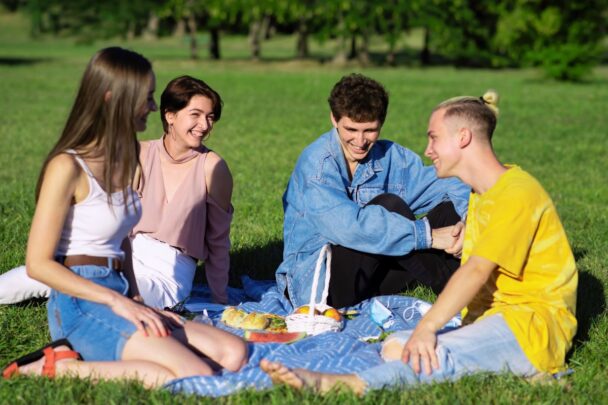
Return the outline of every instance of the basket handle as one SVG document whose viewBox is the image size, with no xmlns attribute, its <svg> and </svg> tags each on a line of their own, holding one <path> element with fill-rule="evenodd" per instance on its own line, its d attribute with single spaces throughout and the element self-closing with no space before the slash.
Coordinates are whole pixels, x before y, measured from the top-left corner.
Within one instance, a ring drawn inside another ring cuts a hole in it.
<svg viewBox="0 0 608 405">
<path fill-rule="evenodd" d="M 325 244 L 322 248 L 316 263 L 311 292 L 309 310 L 309 317 L 313 318 L 316 304 L 316 295 L 320 274 L 321 267 L 323 263 L 323 259 L 326 259 L 325 281 L 322 295 L 320 303 L 326 303 L 327 299 L 331 273 L 331 263 L 332 253 L 330 244 Z"/>
</svg>

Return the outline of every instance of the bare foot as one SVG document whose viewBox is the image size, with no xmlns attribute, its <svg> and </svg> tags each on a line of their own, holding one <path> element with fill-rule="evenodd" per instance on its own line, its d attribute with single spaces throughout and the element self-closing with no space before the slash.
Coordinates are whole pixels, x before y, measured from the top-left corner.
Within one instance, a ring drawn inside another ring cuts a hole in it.
<svg viewBox="0 0 608 405">
<path fill-rule="evenodd" d="M 262 359 L 260 362 L 260 368 L 269 375 L 274 384 L 285 384 L 297 389 L 301 389 L 307 386 L 305 381 L 295 372 L 280 363 Z M 317 385 L 313 383 L 313 387 Z"/>
<path fill-rule="evenodd" d="M 323 394 L 339 386 L 344 386 L 359 395 L 363 394 L 365 387 L 365 383 L 357 376 L 353 374 L 332 374 L 316 372 L 303 369 L 296 369 L 292 370 L 278 362 L 272 362 L 262 358 L 260 364 L 260 368 L 267 373 L 275 384 L 285 384 L 297 389 L 307 388 L 311 389 L 315 392 Z"/>
</svg>

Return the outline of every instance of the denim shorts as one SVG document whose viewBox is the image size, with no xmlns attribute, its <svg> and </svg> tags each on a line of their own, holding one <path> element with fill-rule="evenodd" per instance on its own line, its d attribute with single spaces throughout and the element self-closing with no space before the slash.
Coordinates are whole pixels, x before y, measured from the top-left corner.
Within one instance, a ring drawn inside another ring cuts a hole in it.
<svg viewBox="0 0 608 405">
<path fill-rule="evenodd" d="M 52 289 L 47 306 L 47 311 L 50 333 L 53 340 L 64 338 L 68 339 L 76 351 L 80 353 L 84 360 L 91 361 L 115 361 L 121 359 L 125 343 L 136 330 L 135 325 L 112 311 L 109 306 L 64 294 Z M 128 283 L 122 274 L 104 266 L 88 265 L 70 267 L 72 272 L 80 276 L 100 285 L 126 295 L 128 291 Z"/>
</svg>

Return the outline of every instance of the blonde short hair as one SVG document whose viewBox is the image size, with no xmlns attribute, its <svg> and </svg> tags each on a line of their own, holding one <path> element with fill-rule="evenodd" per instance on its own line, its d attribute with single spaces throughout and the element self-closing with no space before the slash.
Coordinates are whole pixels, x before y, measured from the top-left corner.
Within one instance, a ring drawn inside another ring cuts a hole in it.
<svg viewBox="0 0 608 405">
<path fill-rule="evenodd" d="M 490 140 L 496 127 L 498 114 L 499 114 L 498 103 L 499 97 L 497 92 L 493 90 L 487 90 L 482 97 L 463 96 L 451 98 L 440 103 L 433 111 L 445 110 L 444 118 L 455 117 L 463 118 L 475 124 L 479 132 Z"/>
</svg>

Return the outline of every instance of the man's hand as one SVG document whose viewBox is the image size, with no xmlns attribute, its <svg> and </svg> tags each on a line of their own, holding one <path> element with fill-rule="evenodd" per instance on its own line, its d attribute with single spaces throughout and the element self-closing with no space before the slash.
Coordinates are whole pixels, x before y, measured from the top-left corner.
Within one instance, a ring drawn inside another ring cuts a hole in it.
<svg viewBox="0 0 608 405">
<path fill-rule="evenodd" d="M 404 363 L 409 363 L 415 373 L 418 374 L 421 372 L 421 364 L 426 374 L 431 375 L 433 370 L 439 369 L 439 362 L 435 350 L 437 341 L 436 332 L 421 322 L 416 328 L 403 348 L 402 359 Z"/>
<path fill-rule="evenodd" d="M 432 238 L 432 248 L 440 250 L 446 250 L 452 247 L 456 243 L 457 237 L 453 236 L 455 226 L 448 226 L 446 227 L 433 229 L 431 230 Z"/>
<path fill-rule="evenodd" d="M 463 245 L 465 230 L 465 226 L 464 222 L 460 221 L 452 227 L 452 235 L 455 239 L 454 243 L 450 248 L 445 249 L 446 253 L 451 254 L 457 258 L 461 258 Z"/>
</svg>

